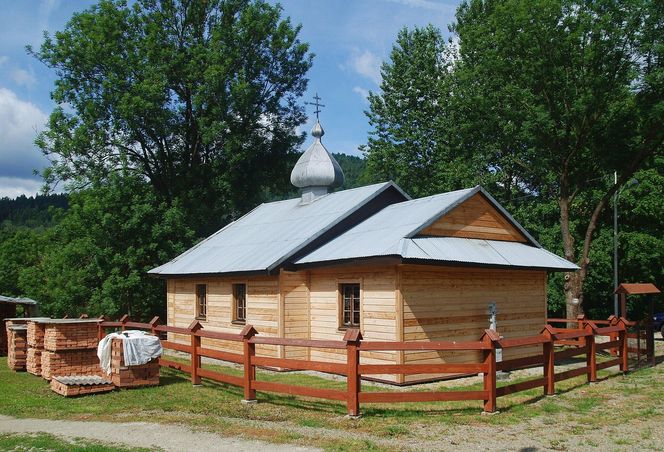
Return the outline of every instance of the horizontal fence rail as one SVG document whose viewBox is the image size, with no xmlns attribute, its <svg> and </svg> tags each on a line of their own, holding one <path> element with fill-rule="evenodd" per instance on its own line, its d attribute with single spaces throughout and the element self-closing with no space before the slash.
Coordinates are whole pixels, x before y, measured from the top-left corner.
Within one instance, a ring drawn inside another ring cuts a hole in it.
<svg viewBox="0 0 664 452">
<path fill-rule="evenodd" d="M 487 329 L 478 341 L 455 342 L 451 341 L 409 342 L 364 341 L 358 329 L 348 329 L 342 341 L 293 339 L 260 336 L 250 324 L 237 334 L 204 330 L 196 319 L 187 328 L 161 325 L 157 316 L 147 323 L 133 322 L 126 315 L 118 321 L 102 320 L 99 324 L 99 338 L 104 337 L 107 329 L 142 329 L 161 337 L 162 348 L 189 354 L 191 359 L 186 363 L 161 357 L 159 361 L 161 366 L 175 369 L 189 374 L 193 385 L 200 385 L 202 377 L 243 388 L 245 401 L 256 401 L 256 391 L 272 392 L 346 402 L 349 416 L 359 416 L 361 403 L 427 402 L 477 400 L 483 402 L 484 412 L 495 412 L 497 397 L 541 387 L 545 395 L 555 394 L 555 383 L 571 378 L 586 375 L 588 382 L 596 382 L 598 370 L 616 366 L 625 373 L 628 369 L 628 340 L 633 323 L 614 316 L 605 321 L 595 321 L 580 317 L 576 319 L 548 319 L 548 323 L 539 335 L 513 338 L 504 338 L 495 331 Z M 431 374 L 466 375 L 482 374 L 483 389 L 462 391 L 362 392 L 361 378 L 367 375 L 402 375 Z M 361 352 L 400 351 L 406 350 L 449 352 L 477 351 L 482 357 L 476 362 L 467 363 L 387 364 L 361 363 Z M 346 389 L 326 389 L 257 380 L 256 367 L 272 369 L 322 372 L 346 377 Z M 256 355 L 256 345 L 335 350 L 345 350 L 345 362 L 332 362 Z M 542 375 L 515 383 L 498 386 L 496 374 L 500 371 L 509 371 L 542 366 Z M 242 375 L 238 376 L 203 368 L 202 357 L 230 362 L 242 366 Z M 497 350 L 519 349 L 524 347 L 541 347 L 541 351 L 530 356 L 505 360 L 498 358 Z M 235 343 L 234 350 L 221 350 L 202 345 L 202 338 Z M 557 372 L 555 365 L 574 358 L 584 364 L 579 367 Z M 164 336 L 169 333 L 188 336 L 188 343 L 177 342 Z M 610 359 L 598 363 L 597 354 L 608 350 Z"/>
</svg>

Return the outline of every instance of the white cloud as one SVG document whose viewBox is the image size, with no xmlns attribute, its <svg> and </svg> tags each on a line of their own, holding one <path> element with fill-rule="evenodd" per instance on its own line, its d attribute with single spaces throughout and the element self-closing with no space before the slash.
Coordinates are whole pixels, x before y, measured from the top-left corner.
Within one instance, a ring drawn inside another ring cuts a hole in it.
<svg viewBox="0 0 664 452">
<path fill-rule="evenodd" d="M 48 161 L 35 146 L 34 141 L 38 132 L 44 128 L 48 116 L 32 103 L 19 99 L 13 91 L 0 87 L 0 177 L 33 178 L 33 170 L 40 170 L 48 165 Z"/>
<path fill-rule="evenodd" d="M 20 86 L 24 86 L 29 88 L 35 85 L 36 79 L 33 71 L 27 71 L 19 68 L 15 68 L 12 72 L 11 76 L 15 83 Z"/>
<path fill-rule="evenodd" d="M 360 96 L 366 102 L 369 95 L 369 90 L 366 89 L 359 86 L 355 86 L 352 90 Z"/>
<path fill-rule="evenodd" d="M 0 56 L 0 66 L 7 62 L 9 59 L 9 57 L 5 56 Z"/>
<path fill-rule="evenodd" d="M 442 2 L 431 0 L 386 0 L 392 3 L 397 3 L 415 8 L 419 8 L 438 11 L 445 11 L 449 9 L 450 5 L 447 5 Z"/>
<path fill-rule="evenodd" d="M 365 50 L 362 52 L 356 49 L 351 56 L 349 63 L 349 67 L 359 74 L 372 80 L 376 85 L 380 85 L 381 81 L 381 72 L 380 74 L 381 59 L 369 50 Z"/>
<path fill-rule="evenodd" d="M 41 190 L 43 183 L 41 180 L 29 178 L 8 177 L 0 176 L 0 198 L 4 197 L 15 198 L 21 195 L 30 196 L 34 196 Z"/>
</svg>

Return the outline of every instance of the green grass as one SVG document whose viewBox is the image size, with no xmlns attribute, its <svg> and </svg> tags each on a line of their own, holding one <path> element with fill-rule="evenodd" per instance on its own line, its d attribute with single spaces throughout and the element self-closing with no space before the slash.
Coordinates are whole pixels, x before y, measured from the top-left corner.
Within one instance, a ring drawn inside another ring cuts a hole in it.
<svg viewBox="0 0 664 452">
<path fill-rule="evenodd" d="M 103 452 L 126 451 L 147 451 L 151 449 L 131 448 L 127 448 L 116 445 L 103 444 L 103 443 L 80 438 L 70 441 L 58 438 L 48 434 L 40 433 L 38 434 L 0 434 L 0 450 L 5 451 L 38 451 L 61 452 Z"/>
<path fill-rule="evenodd" d="M 260 439 L 276 443 L 312 444 L 330 450 L 386 450 L 393 440 L 425 440 L 433 433 L 459 425 L 514 425 L 540 417 L 545 424 L 554 424 L 573 415 L 576 421 L 590 427 L 618 423 L 644 415 L 661 416 L 659 405 L 653 407 L 652 400 L 664 400 L 664 371 L 657 367 L 630 373 L 626 378 L 603 371 L 599 378 L 609 378 L 600 384 L 586 385 L 584 376 L 556 383 L 556 397 L 543 397 L 541 388 L 498 398 L 499 416 L 481 416 L 482 401 L 385 404 L 364 404 L 361 408 L 363 415 L 359 420 L 346 419 L 346 405 L 339 402 L 259 392 L 257 397 L 260 403 L 253 405 L 240 404 L 244 391 L 240 388 L 203 379 L 203 387 L 193 388 L 185 373 L 162 368 L 160 386 L 129 390 L 117 390 L 110 393 L 67 399 L 53 393 L 44 379 L 25 373 L 16 373 L 8 370 L 4 357 L 0 362 L 0 414 L 21 418 L 40 418 L 111 421 L 142 421 L 166 423 L 181 423 L 221 434 Z M 345 383 L 299 373 L 280 373 L 258 370 L 258 379 L 327 389 L 345 389 Z M 241 370 L 205 364 L 208 369 L 241 375 Z M 362 391 L 386 391 L 394 390 L 363 382 Z M 443 391 L 480 389 L 479 385 L 449 388 L 433 385 Z M 608 406 L 607 391 L 619 398 L 620 406 Z M 311 428 L 304 436 L 293 430 L 301 427 Z M 607 412 L 620 412 L 621 416 L 598 415 Z M 328 433 L 319 435 L 318 430 Z"/>
</svg>

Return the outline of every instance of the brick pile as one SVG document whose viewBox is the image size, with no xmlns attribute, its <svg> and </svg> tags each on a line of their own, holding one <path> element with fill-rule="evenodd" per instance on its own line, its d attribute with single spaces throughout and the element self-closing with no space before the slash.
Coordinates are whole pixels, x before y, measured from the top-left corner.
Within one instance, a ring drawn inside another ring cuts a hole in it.
<svg viewBox="0 0 664 452">
<path fill-rule="evenodd" d="M 42 372 L 41 365 L 44 342 L 45 326 L 44 322 L 31 320 L 27 322 L 27 341 L 28 345 L 26 366 L 26 370 L 30 373 L 41 377 Z"/>
<path fill-rule="evenodd" d="M 26 368 L 27 340 L 26 338 L 27 334 L 27 330 L 25 326 L 21 325 L 7 325 L 8 349 L 8 357 L 7 361 L 9 368 L 15 371 L 24 371 Z"/>
<path fill-rule="evenodd" d="M 154 359 L 144 365 L 134 366 L 126 366 L 124 360 L 124 348 L 122 339 L 112 339 L 111 351 L 111 379 L 114 385 L 121 388 L 159 385 L 159 364 L 158 359 Z"/>
<path fill-rule="evenodd" d="M 97 320 L 63 319 L 61 320 L 50 320 L 45 322 L 44 339 L 44 349 L 41 355 L 41 376 L 50 381 L 54 377 L 75 375 L 80 376 L 101 376 L 101 371 L 96 351 L 98 342 L 97 333 Z"/>
<path fill-rule="evenodd" d="M 56 376 L 79 375 L 101 375 L 101 371 L 99 361 L 96 354 L 96 350 L 92 349 L 85 349 L 81 350 L 74 350 L 52 351 L 45 350 L 42 352 L 41 369 L 43 378 L 49 380 Z"/>
<path fill-rule="evenodd" d="M 55 351 L 69 349 L 85 349 L 96 348 L 98 343 L 98 328 L 96 322 L 76 322 L 72 321 L 72 323 L 50 323 L 46 325 L 43 341 L 45 350 Z"/>
<path fill-rule="evenodd" d="M 43 349 L 35 348 L 28 346 L 27 350 L 26 359 L 26 371 L 34 375 L 41 376 L 42 374 L 42 355 Z"/>
<path fill-rule="evenodd" d="M 27 341 L 29 346 L 36 348 L 44 348 L 45 323 L 43 321 L 33 320 L 29 320 L 27 323 Z"/>
<path fill-rule="evenodd" d="M 70 397 L 79 396 L 112 391 L 115 388 L 111 381 L 99 376 L 65 376 L 61 377 L 54 377 L 51 381 L 50 386 L 53 391 L 66 397 Z"/>
</svg>

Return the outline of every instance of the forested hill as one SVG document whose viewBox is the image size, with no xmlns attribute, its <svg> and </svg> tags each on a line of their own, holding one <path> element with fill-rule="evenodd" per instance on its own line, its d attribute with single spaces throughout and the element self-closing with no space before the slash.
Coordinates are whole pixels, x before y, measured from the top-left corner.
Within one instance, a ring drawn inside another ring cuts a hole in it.
<svg viewBox="0 0 664 452">
<path fill-rule="evenodd" d="M 22 195 L 14 199 L 11 199 L 6 197 L 0 198 L 0 225 L 8 223 L 17 226 L 33 227 L 48 226 L 52 225 L 53 220 L 53 215 L 51 207 L 63 209 L 67 209 L 68 205 L 68 198 L 66 194 L 52 194 L 50 195 L 40 195 L 27 197 Z"/>
<path fill-rule="evenodd" d="M 344 172 L 345 180 L 344 184 L 340 189 L 347 189 L 359 187 L 367 184 L 367 179 L 365 174 L 366 170 L 366 161 L 361 157 L 340 153 L 334 153 L 332 154 L 339 164 Z"/>
</svg>

